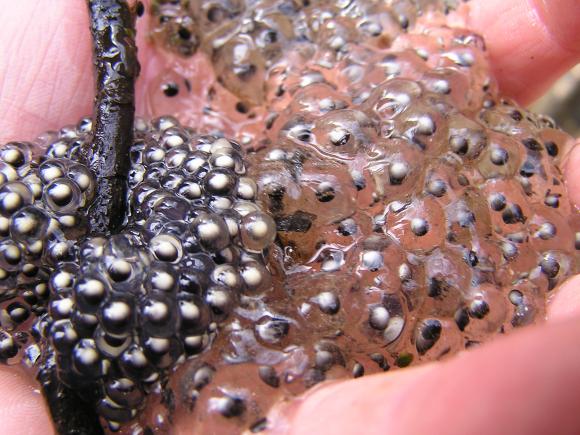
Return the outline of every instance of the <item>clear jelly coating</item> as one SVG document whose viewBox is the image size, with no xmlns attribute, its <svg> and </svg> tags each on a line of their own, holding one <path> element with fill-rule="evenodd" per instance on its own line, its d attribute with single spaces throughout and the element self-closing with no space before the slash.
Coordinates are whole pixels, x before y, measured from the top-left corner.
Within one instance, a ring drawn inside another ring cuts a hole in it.
<svg viewBox="0 0 580 435">
<path fill-rule="evenodd" d="M 483 38 L 459 26 L 462 17 L 451 11 L 454 2 L 390 0 L 290 1 L 215 0 L 202 2 L 155 0 L 151 8 L 152 36 L 166 63 L 146 94 L 149 119 L 136 118 L 129 177 L 129 214 L 123 232 L 107 239 L 88 236 L 87 217 L 94 195 L 95 177 L 81 157 L 91 138 L 91 119 L 44 134 L 33 142 L 11 142 L 0 149 L 0 361 L 37 367 L 53 352 L 61 381 L 74 389 L 91 387 L 98 392 L 95 406 L 107 431 L 129 434 L 172 433 L 172 424 L 184 425 L 193 433 L 229 434 L 267 430 L 270 407 L 326 380 L 348 379 L 445 358 L 518 327 L 543 321 L 550 292 L 579 268 L 580 226 L 578 211 L 569 201 L 559 165 L 572 140 L 547 117 L 533 114 L 500 96 L 488 68 Z"/>
<path fill-rule="evenodd" d="M 40 366 L 46 358 L 55 358 L 59 379 L 73 390 L 90 388 L 97 391 L 95 408 L 111 431 L 135 419 L 146 405 L 146 397 L 160 390 L 176 365 L 207 350 L 215 339 L 219 327 L 235 308 L 242 293 L 260 290 L 270 277 L 263 255 L 277 233 L 275 223 L 266 213 L 255 211 L 245 218 L 235 210 L 249 204 L 255 207 L 255 185 L 246 178 L 246 163 L 239 145 L 222 137 L 199 135 L 181 126 L 175 118 L 168 116 L 147 123 L 139 118 L 136 123 L 135 142 L 131 150 L 130 191 L 128 197 L 130 211 L 124 231 L 109 238 L 90 237 L 87 218 L 95 192 L 95 176 L 80 158 L 83 148 L 90 143 L 91 128 L 88 121 L 43 136 L 49 141 L 38 145 L 48 150 L 38 159 L 27 160 L 28 145 L 7 144 L 0 152 L 9 175 L 0 186 L 2 237 L 0 241 L 0 304 L 1 309 L 0 360 L 11 365 L 21 360 L 31 366 Z M 22 150 L 20 157 L 13 155 L 15 149 Z"/>
</svg>

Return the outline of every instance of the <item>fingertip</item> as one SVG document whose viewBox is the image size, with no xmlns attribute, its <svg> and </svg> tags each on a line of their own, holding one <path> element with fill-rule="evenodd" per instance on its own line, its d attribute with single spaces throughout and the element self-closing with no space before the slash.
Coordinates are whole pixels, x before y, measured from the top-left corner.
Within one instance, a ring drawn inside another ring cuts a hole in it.
<svg viewBox="0 0 580 435">
<path fill-rule="evenodd" d="M 547 35 L 552 41 L 553 44 L 559 47 L 564 51 L 576 56 L 580 55 L 580 31 L 578 27 L 578 22 L 580 18 L 580 2 L 577 0 L 528 0 L 533 10 L 545 28 Z"/>
<path fill-rule="evenodd" d="M 548 320 L 561 320 L 571 318 L 578 318 L 580 313 L 580 275 L 577 275 L 570 278 L 555 290 L 555 292 L 549 300 L 547 316 Z"/>
<path fill-rule="evenodd" d="M 564 171 L 569 198 L 571 202 L 576 208 L 576 214 L 580 208 L 580 143 L 578 143 L 567 153 L 564 167 Z"/>
<path fill-rule="evenodd" d="M 515 99 L 522 104 L 529 103 L 542 94 L 551 83 L 580 60 L 580 35 L 577 24 L 580 20 L 580 3 L 576 0 L 475 0 L 470 3 L 468 26 L 484 36 L 493 70 L 503 93 Z"/>
<path fill-rule="evenodd" d="M 47 5 L 43 0 L 20 0 L 15 2 L 5 2 L 0 9 L 0 80 L 0 142 L 11 140 L 30 140 L 43 131 L 57 129 L 66 124 L 76 123 L 80 117 L 90 112 L 94 92 L 92 77 L 92 53 L 86 8 L 81 1 L 72 6 L 68 2 L 54 1 Z"/>
<path fill-rule="evenodd" d="M 418 367 L 414 367 L 393 373 L 369 376 L 351 381 L 321 384 L 298 399 L 274 409 L 269 416 L 271 423 L 266 435 L 296 435 L 332 433 L 334 435 L 363 433 L 369 435 L 389 433 L 395 435 L 401 433 L 393 429 L 394 424 L 382 424 L 399 419 L 396 403 L 403 404 L 413 401 L 413 390 L 419 390 L 423 377 L 438 367 L 435 363 Z"/>
<path fill-rule="evenodd" d="M 513 435 L 538 435 L 548 433 L 571 434 L 580 433 L 580 417 L 575 407 L 580 399 L 580 372 L 576 369 L 580 363 L 580 347 L 576 344 L 580 336 L 580 322 L 568 320 L 523 330 L 442 362 L 342 383 L 316 391 L 304 400 L 291 418 L 290 430 L 281 433 L 295 435 L 316 433 L 349 434 L 355 433 L 400 435 L 421 433 L 456 435 L 468 433 L 474 435 L 509 433 Z"/>
<path fill-rule="evenodd" d="M 48 435 L 54 433 L 52 424 L 42 396 L 37 390 L 37 386 L 34 386 L 30 377 L 17 368 L 11 367 L 0 367 L 0 396 L 2 399 L 0 409 L 0 434 L 39 435 Z"/>
</svg>

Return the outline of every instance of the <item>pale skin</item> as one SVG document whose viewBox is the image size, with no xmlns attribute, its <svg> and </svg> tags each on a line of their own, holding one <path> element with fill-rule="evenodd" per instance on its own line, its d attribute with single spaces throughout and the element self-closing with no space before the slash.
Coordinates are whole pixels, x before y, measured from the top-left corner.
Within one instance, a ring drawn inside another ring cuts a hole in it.
<svg viewBox="0 0 580 435">
<path fill-rule="evenodd" d="M 512 334 L 442 362 L 318 388 L 292 408 L 278 412 L 277 433 L 297 434 L 425 434 L 487 434 L 538 435 L 547 433 L 580 434 L 580 277 L 576 275 L 554 292 L 547 322 Z M 40 132 L 75 122 L 80 117 L 91 112 L 93 92 L 91 52 L 86 10 L 83 0 L 20 0 L 6 3 L 0 11 L 0 144 L 9 140 L 32 138 Z M 471 0 L 470 27 L 485 36 L 493 68 L 503 93 L 525 105 L 537 97 L 561 74 L 580 61 L 580 3 L 576 0 Z M 21 371 L 0 367 L 0 434 L 49 434 L 53 432 L 47 410 L 33 383 Z M 569 149 L 564 173 L 572 201 L 580 207 L 580 146 Z M 157 61 L 141 37 L 139 43 L 143 70 L 137 89 L 139 111 L 144 85 L 155 72 Z M 176 422 L 176 432 L 189 433 L 192 427 Z"/>
</svg>

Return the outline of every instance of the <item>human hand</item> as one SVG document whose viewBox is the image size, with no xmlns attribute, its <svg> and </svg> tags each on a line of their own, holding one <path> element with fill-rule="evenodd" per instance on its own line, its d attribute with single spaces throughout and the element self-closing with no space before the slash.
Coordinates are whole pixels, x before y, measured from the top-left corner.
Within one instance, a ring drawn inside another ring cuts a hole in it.
<svg viewBox="0 0 580 435">
<path fill-rule="evenodd" d="M 580 359 L 580 349 L 575 344 L 580 336 L 580 321 L 573 318 L 580 310 L 580 279 L 576 277 L 554 292 L 549 321 L 545 324 L 519 332 L 443 362 L 318 388 L 280 415 L 277 427 L 295 433 L 446 433 L 494 433 L 503 432 L 527 434 L 552 432 L 573 433 L 580 431 L 580 421 L 575 410 L 580 394 L 580 376 L 577 369 Z M 0 142 L 31 137 L 41 131 L 74 122 L 81 116 L 91 112 L 93 89 L 90 39 L 84 2 L 78 0 L 74 9 L 68 0 L 51 1 L 49 10 L 41 0 L 23 0 L 0 11 L 0 52 L 4 54 L 0 59 Z M 472 2 L 471 27 L 485 36 L 495 71 L 504 92 L 522 103 L 528 102 L 580 58 L 580 36 L 574 26 L 580 17 L 580 8 L 576 1 L 523 1 L 481 0 Z M 0 433 L 49 433 L 51 426 L 43 400 L 22 372 L 0 368 L 0 419 L 3 423 Z M 572 201 L 580 206 L 580 171 L 573 171 L 580 162 L 580 151 L 577 147 L 569 153 L 566 175 Z M 147 46 L 143 40 L 139 43 L 143 72 L 139 82 L 141 91 L 156 66 L 146 54 Z M 192 429 L 177 423 L 176 432 L 186 433 Z"/>
</svg>

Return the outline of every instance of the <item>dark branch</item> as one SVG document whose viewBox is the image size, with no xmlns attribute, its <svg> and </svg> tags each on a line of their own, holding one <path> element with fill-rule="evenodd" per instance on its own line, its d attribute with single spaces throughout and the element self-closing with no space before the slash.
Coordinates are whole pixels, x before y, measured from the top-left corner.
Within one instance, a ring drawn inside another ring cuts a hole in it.
<svg viewBox="0 0 580 435">
<path fill-rule="evenodd" d="M 88 0 L 94 49 L 94 60 L 97 77 L 97 88 L 94 113 L 94 134 L 92 146 L 87 152 L 87 161 L 97 177 L 97 188 L 96 199 L 90 210 L 90 226 L 92 235 L 106 235 L 113 234 L 121 228 L 126 218 L 127 200 L 127 175 L 130 167 L 129 152 L 133 138 L 134 102 L 134 87 L 139 68 L 136 51 L 134 16 L 125 0 Z"/>
<path fill-rule="evenodd" d="M 58 378 L 54 355 L 51 351 L 41 363 L 40 369 L 37 376 L 52 417 L 56 431 L 60 435 L 101 435 L 104 433 L 95 410 L 94 399 L 87 397 L 79 398 L 79 394 L 66 387 Z M 90 391 L 86 394 L 92 394 Z"/>
<path fill-rule="evenodd" d="M 94 112 L 94 135 L 90 149 L 83 150 L 87 163 L 97 177 L 97 188 L 95 200 L 89 211 L 90 236 L 109 235 L 118 232 L 126 220 L 127 200 L 127 178 L 130 165 L 129 152 L 133 141 L 134 103 L 134 87 L 139 68 L 136 51 L 134 15 L 125 0 L 88 0 L 97 84 Z M 59 380 L 53 353 L 41 362 L 38 377 L 58 434 L 100 435 L 104 433 L 97 414 L 94 391 L 74 391 L 66 386 Z"/>
</svg>

